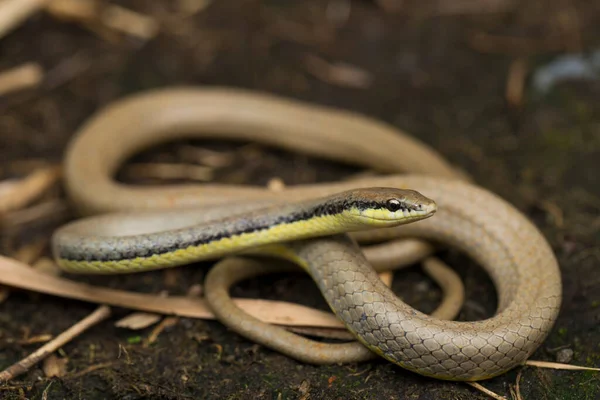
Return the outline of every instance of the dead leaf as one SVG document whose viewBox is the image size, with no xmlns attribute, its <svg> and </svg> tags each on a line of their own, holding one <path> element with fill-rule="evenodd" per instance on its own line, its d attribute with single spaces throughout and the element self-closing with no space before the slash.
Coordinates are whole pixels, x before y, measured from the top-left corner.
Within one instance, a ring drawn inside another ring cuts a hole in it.
<svg viewBox="0 0 600 400">
<path fill-rule="evenodd" d="M 115 323 L 115 327 L 124 328 L 132 330 L 138 330 L 146 328 L 152 325 L 157 323 L 162 317 L 161 315 L 149 313 L 141 312 L 136 312 L 129 315 L 121 319 Z"/>
</svg>

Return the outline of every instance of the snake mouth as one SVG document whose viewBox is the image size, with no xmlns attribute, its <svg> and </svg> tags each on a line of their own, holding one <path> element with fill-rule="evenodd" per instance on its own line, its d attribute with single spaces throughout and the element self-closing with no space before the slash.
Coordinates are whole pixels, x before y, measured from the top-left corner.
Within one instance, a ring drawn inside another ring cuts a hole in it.
<svg viewBox="0 0 600 400">
<path fill-rule="evenodd" d="M 406 209 L 391 213 L 386 210 L 371 210 L 364 212 L 357 216 L 358 218 L 371 224 L 384 225 L 399 225 L 403 224 L 428 218 L 434 215 L 437 210 L 434 202 L 433 205 L 429 205 L 418 210 L 410 210 Z"/>
</svg>

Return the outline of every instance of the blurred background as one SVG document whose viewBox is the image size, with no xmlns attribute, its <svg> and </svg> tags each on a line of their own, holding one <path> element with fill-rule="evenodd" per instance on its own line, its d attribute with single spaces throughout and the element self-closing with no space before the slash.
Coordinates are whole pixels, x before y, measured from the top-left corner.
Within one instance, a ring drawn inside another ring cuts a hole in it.
<svg viewBox="0 0 600 400">
<path fill-rule="evenodd" d="M 48 236 L 61 224 L 75 217 L 60 187 L 60 162 L 69 139 L 94 112 L 118 99 L 136 92 L 175 85 L 240 87 L 358 112 L 391 124 L 426 143 L 473 177 L 476 183 L 510 201 L 536 223 L 554 248 L 563 272 L 564 288 L 563 307 L 554 331 L 532 358 L 600 367 L 600 9 L 600 1 L 508 0 L 362 0 L 282 1 L 234 0 L 106 1 L 82 0 L 1 0 L 0 5 L 0 155 L 1 252 L 33 265 L 48 259 Z M 360 364 L 318 367 L 299 363 L 243 339 L 216 322 L 185 318 L 173 319 L 135 327 L 115 326 L 114 318 L 98 325 L 59 350 L 53 357 L 0 388 L 0 398 L 165 399 L 212 398 L 247 399 L 486 399 L 491 397 L 463 384 L 428 380 L 379 360 Z M 144 183 L 184 181 L 270 184 L 298 184 L 339 179 L 362 171 L 357 168 L 250 143 L 176 142 L 137 155 L 118 172 L 120 181 Z M 93 311 L 91 304 L 21 291 L 4 291 L 0 303 L 0 370 L 9 366 Z M 600 399 L 600 374 L 525 367 L 484 383 L 487 388 L 507 398 L 540 399 Z M 282 299 L 328 310 L 319 292 L 306 275 L 274 275 L 237 285 L 234 296 Z M 206 269 L 185 266 L 176 270 L 131 276 L 93 278 L 94 284 L 149 293 L 186 294 L 192 282 L 202 283 Z M 468 293 L 460 320 L 480 319 L 493 315 L 496 300 L 493 286 L 483 271 L 462 255 L 449 250 L 442 257 L 461 274 Z M 426 312 L 434 309 L 442 293 L 416 265 L 397 275 L 392 287 L 406 302 Z M 126 317 L 127 309 L 114 313 Z"/>
</svg>

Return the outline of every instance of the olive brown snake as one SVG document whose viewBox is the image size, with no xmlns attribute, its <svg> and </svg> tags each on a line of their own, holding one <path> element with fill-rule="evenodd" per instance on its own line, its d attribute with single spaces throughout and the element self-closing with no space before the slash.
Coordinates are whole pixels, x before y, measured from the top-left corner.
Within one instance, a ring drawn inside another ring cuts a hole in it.
<svg viewBox="0 0 600 400">
<path fill-rule="evenodd" d="M 206 297 L 217 316 L 228 326 L 250 339 L 306 362 L 325 363 L 365 360 L 377 354 L 414 372 L 441 379 L 474 381 L 496 376 L 524 362 L 546 338 L 558 314 L 561 298 L 561 281 L 557 262 L 549 245 L 535 226 L 510 204 L 493 194 L 472 184 L 430 148 L 386 124 L 356 114 L 242 90 L 219 88 L 176 88 L 151 91 L 113 103 L 84 124 L 67 149 L 65 161 L 65 182 L 68 194 L 81 214 L 91 216 L 60 229 L 54 237 L 55 242 L 77 247 L 79 235 L 90 236 L 95 251 L 108 255 L 120 239 L 102 240 L 101 235 L 119 236 L 165 230 L 159 242 L 174 240 L 167 231 L 194 223 L 205 224 L 238 212 L 252 212 L 267 206 L 279 207 L 361 188 L 384 187 L 414 190 L 435 201 L 438 210 L 432 218 L 400 226 L 303 240 L 290 243 L 334 311 L 360 342 L 328 345 L 316 344 L 277 327 L 265 325 L 243 314 L 228 301 L 227 288 L 236 281 L 277 268 L 254 260 L 227 257 L 211 270 L 206 280 Z M 190 137 L 254 141 L 339 161 L 353 163 L 379 171 L 382 176 L 315 184 L 290 186 L 276 193 L 260 187 L 215 184 L 136 187 L 116 183 L 113 177 L 120 165 L 134 153 L 160 143 Z M 401 252 L 406 259 L 416 259 L 431 252 L 430 242 L 459 248 L 480 264 L 492 278 L 498 294 L 498 312 L 487 320 L 472 322 L 447 321 L 426 315 L 401 302 L 380 280 L 355 242 L 363 243 L 393 238 L 409 239 Z"/>
</svg>

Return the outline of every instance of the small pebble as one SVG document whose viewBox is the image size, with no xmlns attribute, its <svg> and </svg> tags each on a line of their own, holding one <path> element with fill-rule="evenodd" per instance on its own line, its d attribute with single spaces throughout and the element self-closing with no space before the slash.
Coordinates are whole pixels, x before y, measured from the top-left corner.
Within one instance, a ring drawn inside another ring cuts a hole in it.
<svg viewBox="0 0 600 400">
<path fill-rule="evenodd" d="M 561 350 L 557 352 L 557 357 L 556 355 L 557 362 L 561 363 L 566 364 L 570 363 L 572 361 L 574 353 L 573 350 L 569 349 L 561 349 Z"/>
</svg>

